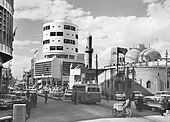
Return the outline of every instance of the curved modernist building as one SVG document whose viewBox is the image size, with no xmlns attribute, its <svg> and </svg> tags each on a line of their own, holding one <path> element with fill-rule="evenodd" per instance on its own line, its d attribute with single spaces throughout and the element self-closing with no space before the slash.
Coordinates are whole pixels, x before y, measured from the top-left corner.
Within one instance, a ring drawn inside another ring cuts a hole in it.
<svg viewBox="0 0 170 122">
<path fill-rule="evenodd" d="M 13 47 L 12 49 L 13 37 L 13 21 L 14 5 L 14 0 L 0 0 L 0 68 L 1 66 L 0 70 L 0 75 L 1 73 L 2 69 L 2 64 L 12 59 L 12 55 Z M 1 90 L 1 80 L 0 81 L 0 92 Z M 1 74 L 0 76 L 0 80 L 1 78 Z"/>
<path fill-rule="evenodd" d="M 42 81 L 43 86 L 44 85 L 48 83 L 49 84 L 62 85 L 68 85 L 69 83 L 70 67 L 75 67 L 80 65 L 84 65 L 84 54 L 79 54 L 78 51 L 78 26 L 67 20 L 57 20 L 57 21 L 46 23 L 43 26 L 43 58 L 44 59 L 35 61 L 35 73 L 34 77 L 36 81 Z"/>
<path fill-rule="evenodd" d="M 44 58 L 56 58 L 73 59 L 77 59 L 78 49 L 78 26 L 74 24 L 69 21 L 63 20 L 59 20 L 57 21 L 46 23 L 43 26 L 43 52 Z"/>
</svg>

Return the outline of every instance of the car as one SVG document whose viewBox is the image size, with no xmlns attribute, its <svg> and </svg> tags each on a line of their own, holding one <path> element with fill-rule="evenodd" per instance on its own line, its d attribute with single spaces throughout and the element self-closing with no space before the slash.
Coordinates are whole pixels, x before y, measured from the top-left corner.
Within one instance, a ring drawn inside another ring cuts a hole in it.
<svg viewBox="0 0 170 122">
<path fill-rule="evenodd" d="M 157 91 L 155 95 L 158 96 L 166 95 L 170 95 L 170 91 Z"/>
<path fill-rule="evenodd" d="M 26 91 L 18 91 L 14 92 L 15 95 L 21 98 L 23 103 L 26 103 L 27 99 Z"/>
<path fill-rule="evenodd" d="M 143 94 L 139 91 L 135 91 L 133 92 L 134 96 L 134 100 L 137 100 L 139 96 L 143 97 Z"/>
<path fill-rule="evenodd" d="M 115 91 L 114 98 L 116 100 L 125 100 L 127 96 L 126 96 L 125 92 L 121 91 Z"/>
<path fill-rule="evenodd" d="M 72 95 L 73 91 L 72 89 L 67 89 L 64 94 L 64 99 L 69 99 L 67 98 L 72 99 Z"/>
<path fill-rule="evenodd" d="M 143 102 L 143 107 L 144 109 L 148 109 L 154 111 L 161 111 L 162 109 L 162 104 L 161 104 L 164 98 L 161 96 L 146 96 L 143 98 L 144 104 Z"/>
<path fill-rule="evenodd" d="M 56 97 L 62 97 L 64 93 L 63 92 L 61 89 L 54 89 L 53 92 L 53 96 Z"/>
<path fill-rule="evenodd" d="M 23 102 L 21 98 L 14 94 L 3 94 L 2 96 L 1 94 L 0 103 L 0 108 L 12 109 L 14 104 L 19 104 L 23 103 Z"/>
<path fill-rule="evenodd" d="M 139 91 L 135 91 L 133 92 L 134 96 L 134 98 L 135 106 L 137 104 L 137 100 L 139 96 L 143 97 L 144 95 Z"/>
</svg>

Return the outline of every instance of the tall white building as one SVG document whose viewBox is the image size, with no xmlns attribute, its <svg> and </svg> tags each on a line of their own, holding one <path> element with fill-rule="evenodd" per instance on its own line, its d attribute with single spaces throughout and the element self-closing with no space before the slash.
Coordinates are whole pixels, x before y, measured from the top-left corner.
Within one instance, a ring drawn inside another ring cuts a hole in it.
<svg viewBox="0 0 170 122">
<path fill-rule="evenodd" d="M 47 23 L 43 25 L 43 52 L 44 58 L 56 58 L 73 59 L 77 60 L 78 48 L 78 26 L 70 22 L 71 21 L 57 20 L 59 21 L 51 22 Z"/>
<path fill-rule="evenodd" d="M 84 65 L 84 54 L 79 54 L 78 51 L 78 26 L 67 20 L 57 20 L 57 21 L 46 23 L 43 26 L 43 55 L 44 59 L 34 61 L 35 63 L 33 71 L 35 70 L 34 74 L 34 78 L 36 82 L 41 82 L 45 85 L 46 84 L 70 85 L 69 84 L 70 66 L 75 67 L 78 65 Z"/>
</svg>

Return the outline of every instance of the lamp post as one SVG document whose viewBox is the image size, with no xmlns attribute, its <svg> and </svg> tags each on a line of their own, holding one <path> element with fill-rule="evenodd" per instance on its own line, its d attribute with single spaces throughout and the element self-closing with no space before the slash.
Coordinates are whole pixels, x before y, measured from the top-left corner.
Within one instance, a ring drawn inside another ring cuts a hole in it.
<svg viewBox="0 0 170 122">
<path fill-rule="evenodd" d="M 47 82 L 49 85 L 49 80 L 50 82 L 49 77 L 49 70 L 47 66 L 48 78 Z"/>
</svg>

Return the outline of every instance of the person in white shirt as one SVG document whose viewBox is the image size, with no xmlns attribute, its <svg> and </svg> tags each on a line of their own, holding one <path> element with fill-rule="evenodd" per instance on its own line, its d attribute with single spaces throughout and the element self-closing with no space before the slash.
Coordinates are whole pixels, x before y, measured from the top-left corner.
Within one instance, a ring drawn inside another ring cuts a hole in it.
<svg viewBox="0 0 170 122">
<path fill-rule="evenodd" d="M 130 100 L 128 96 L 127 98 L 123 104 L 123 109 L 124 113 L 126 109 L 128 107 L 130 107 Z"/>
</svg>

